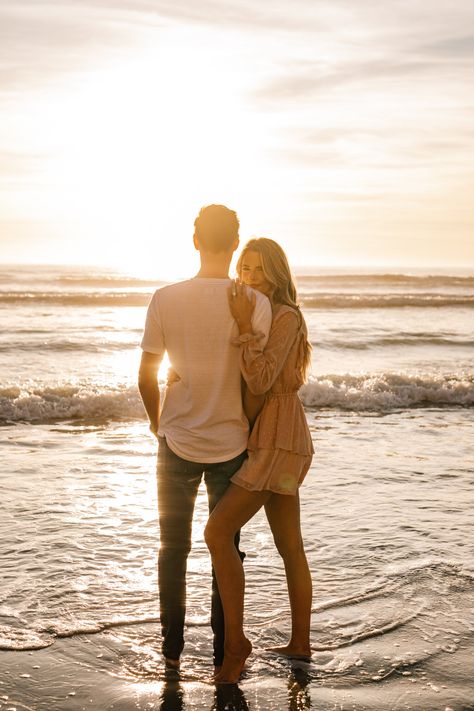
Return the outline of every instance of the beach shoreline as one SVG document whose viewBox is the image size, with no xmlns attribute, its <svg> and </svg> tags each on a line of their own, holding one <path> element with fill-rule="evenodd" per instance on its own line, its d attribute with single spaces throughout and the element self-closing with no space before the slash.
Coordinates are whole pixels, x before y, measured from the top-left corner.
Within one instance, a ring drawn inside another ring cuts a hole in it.
<svg viewBox="0 0 474 711">
<path fill-rule="evenodd" d="M 331 653 L 314 653 L 312 663 L 292 662 L 261 651 L 252 657 L 240 685 L 218 687 L 212 683 L 210 661 L 207 673 L 202 665 L 197 674 L 184 657 L 182 674 L 165 674 L 161 660 L 156 660 L 155 668 L 135 668 L 134 677 L 129 668 L 133 652 L 117 643 L 111 644 L 111 633 L 101 633 L 92 640 L 83 634 L 72 639 L 58 640 L 50 647 L 32 652 L 0 652 L 0 711 L 14 708 L 18 711 L 47 711 L 54 708 L 75 711 L 92 708 L 107 711 L 205 709 L 213 711 L 257 709 L 261 711 L 302 711 L 313 708 L 319 711 L 396 711 L 473 711 L 472 680 L 470 669 L 474 647 L 457 650 L 455 657 L 432 660 L 418 669 L 392 671 L 374 678 L 361 667 L 348 673 L 324 670 L 331 661 Z M 365 650 L 352 650 L 367 656 L 375 644 L 364 643 Z M 257 666 L 261 672 L 255 676 L 251 669 Z M 271 669 L 271 675 L 262 673 L 266 667 Z"/>
</svg>

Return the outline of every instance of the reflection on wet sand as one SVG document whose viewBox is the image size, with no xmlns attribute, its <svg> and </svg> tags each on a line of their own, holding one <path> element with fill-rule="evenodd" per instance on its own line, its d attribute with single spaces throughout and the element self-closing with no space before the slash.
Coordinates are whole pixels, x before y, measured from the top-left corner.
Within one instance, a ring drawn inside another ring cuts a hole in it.
<svg viewBox="0 0 474 711">
<path fill-rule="evenodd" d="M 311 702 L 309 688 L 311 677 L 308 672 L 298 667 L 292 667 L 287 681 L 288 695 L 288 711 L 306 711 L 311 708 Z M 168 675 L 162 687 L 160 695 L 160 711 L 186 711 L 187 706 L 185 697 L 191 690 L 191 685 L 187 682 L 181 680 L 179 674 L 174 673 Z M 221 684 L 215 686 L 213 702 L 209 711 L 250 711 L 251 707 L 247 701 L 243 690 L 236 684 Z M 252 708 L 263 711 L 259 705 L 254 702 Z M 202 689 L 196 689 L 196 693 L 202 693 Z M 195 707 L 192 701 L 190 706 Z"/>
<path fill-rule="evenodd" d="M 210 711 L 249 711 L 249 705 L 248 705 L 243 692 L 237 685 L 217 685 L 214 691 L 214 697 Z M 185 703 L 185 690 L 178 677 L 174 677 L 166 680 L 162 688 L 160 698 L 160 711 L 185 711 L 187 706 Z M 189 696 L 189 683 L 186 683 L 186 688 Z"/>
<path fill-rule="evenodd" d="M 311 708 L 311 702 L 309 686 L 311 679 L 310 674 L 302 668 L 294 667 L 292 669 L 288 679 L 288 711 L 305 711 Z"/>
<path fill-rule="evenodd" d="M 216 686 L 213 706 L 211 711 L 249 711 L 249 705 L 248 705 L 244 694 L 238 685 L 231 684 L 229 685 L 222 684 Z"/>
<path fill-rule="evenodd" d="M 166 680 L 162 688 L 160 699 L 160 711 L 184 711 L 185 708 L 184 703 L 184 691 L 180 683 L 178 674 Z"/>
</svg>

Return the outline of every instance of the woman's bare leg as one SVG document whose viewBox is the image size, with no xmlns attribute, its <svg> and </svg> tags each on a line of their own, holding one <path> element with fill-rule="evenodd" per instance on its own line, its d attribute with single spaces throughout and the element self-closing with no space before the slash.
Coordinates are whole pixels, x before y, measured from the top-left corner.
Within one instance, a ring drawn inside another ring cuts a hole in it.
<svg viewBox="0 0 474 711">
<path fill-rule="evenodd" d="M 273 535 L 276 546 L 284 562 L 290 603 L 292 624 L 292 631 L 289 643 L 282 647 L 273 647 L 273 651 L 292 656 L 298 656 L 307 657 L 311 655 L 310 640 L 310 629 L 312 598 L 312 585 L 311 576 L 304 549 L 300 526 L 300 513 L 299 496 L 297 492 L 296 496 L 273 494 L 265 504 L 265 510 Z"/>
<path fill-rule="evenodd" d="M 234 545 L 234 537 L 237 531 L 255 515 L 271 494 L 269 491 L 252 492 L 231 483 L 228 489 L 210 515 L 204 534 L 210 551 L 224 612 L 225 628 L 224 661 L 215 681 L 233 683 L 237 682 L 246 660 L 252 649 L 250 641 L 246 638 L 243 629 L 243 615 L 245 582 L 242 562 Z"/>
</svg>

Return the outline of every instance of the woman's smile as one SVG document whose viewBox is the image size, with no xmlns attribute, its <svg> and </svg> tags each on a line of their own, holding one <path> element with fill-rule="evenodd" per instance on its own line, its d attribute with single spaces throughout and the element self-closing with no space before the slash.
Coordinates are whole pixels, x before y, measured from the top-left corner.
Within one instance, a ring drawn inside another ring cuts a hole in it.
<svg viewBox="0 0 474 711">
<path fill-rule="evenodd" d="M 241 278 L 243 283 L 255 289 L 268 296 L 270 296 L 273 290 L 273 285 L 267 280 L 263 271 L 261 256 L 257 251 L 247 250 L 243 259 L 241 267 Z"/>
</svg>

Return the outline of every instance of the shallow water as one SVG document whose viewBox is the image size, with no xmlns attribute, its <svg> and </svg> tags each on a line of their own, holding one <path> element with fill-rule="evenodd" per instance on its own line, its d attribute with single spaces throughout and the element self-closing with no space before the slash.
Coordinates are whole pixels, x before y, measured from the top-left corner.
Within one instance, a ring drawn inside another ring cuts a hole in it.
<svg viewBox="0 0 474 711">
<path fill-rule="evenodd" d="M 0 313 L 6 326 L 0 335 L 0 444 L 3 464 L 0 470 L 0 710 L 98 709 L 221 709 L 357 711 L 466 711 L 474 709 L 474 687 L 471 670 L 474 651 L 474 435 L 473 281 L 449 277 L 356 276 L 304 277 L 301 284 L 314 358 L 311 380 L 301 391 L 317 454 L 301 492 L 303 529 L 314 585 L 311 663 L 292 663 L 265 652 L 265 647 L 287 640 L 289 613 L 283 570 L 263 514 L 255 517 L 242 532 L 247 578 L 246 625 L 255 650 L 239 688 L 216 690 L 211 681 L 211 635 L 209 626 L 210 564 L 202 533 L 207 518 L 205 490 L 198 495 L 188 576 L 188 607 L 185 654 L 180 678 L 165 676 L 161 665 L 156 570 L 159 543 L 154 469 L 156 446 L 147 429 L 135 383 L 140 334 L 151 283 L 105 274 L 43 268 L 30 273 L 4 269 Z"/>
<path fill-rule="evenodd" d="M 307 676 L 306 693 L 317 697 L 327 686 L 343 695 L 365 689 L 358 703 L 372 704 L 378 684 L 405 683 L 458 700 L 468 709 L 469 693 L 451 675 L 467 650 L 473 651 L 474 615 L 474 587 L 472 463 L 474 452 L 469 438 L 474 418 L 472 410 L 424 410 L 380 415 L 326 411 L 308 414 L 317 452 L 316 461 L 301 492 L 303 529 L 314 585 L 312 629 L 313 661 L 300 672 Z M 162 682 L 156 576 L 157 533 L 153 442 L 147 435 L 144 423 L 101 426 L 15 426 L 3 428 L 3 448 L 10 466 L 0 479 L 3 514 L 0 525 L 3 580 L 2 584 L 0 642 L 2 650 L 22 650 L 18 672 L 32 674 L 29 678 L 0 677 L 4 689 L 25 705 L 35 702 L 32 684 L 41 685 L 41 670 L 30 670 L 28 651 L 46 649 L 80 666 L 79 679 L 101 669 L 111 690 L 143 684 L 153 697 L 150 685 Z M 278 685 L 292 673 L 287 662 L 264 652 L 265 647 L 285 641 L 290 621 L 282 568 L 263 514 L 256 516 L 243 533 L 247 578 L 246 625 L 256 651 L 243 682 L 252 690 L 272 677 Z M 208 684 L 210 675 L 209 560 L 202 536 L 206 518 L 206 499 L 202 490 L 197 505 L 188 577 L 188 626 L 181 684 Z M 61 683 L 68 689 L 73 678 L 65 675 Z M 259 705 L 261 709 L 286 707 Z"/>
</svg>

